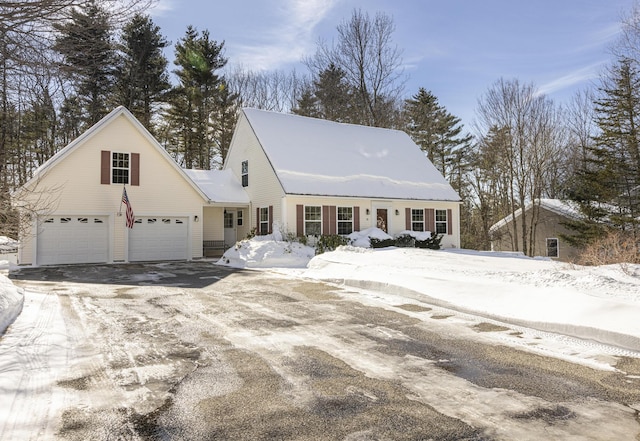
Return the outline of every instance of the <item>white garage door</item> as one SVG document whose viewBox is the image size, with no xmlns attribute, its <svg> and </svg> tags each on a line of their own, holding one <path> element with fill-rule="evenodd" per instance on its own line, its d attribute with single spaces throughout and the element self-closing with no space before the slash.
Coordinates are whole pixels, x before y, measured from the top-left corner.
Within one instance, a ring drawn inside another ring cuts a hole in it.
<svg viewBox="0 0 640 441">
<path fill-rule="evenodd" d="M 103 263 L 108 261 L 108 218 L 97 216 L 50 216 L 41 220 L 37 238 L 37 264 L 42 265 L 88 263 Z"/>
<path fill-rule="evenodd" d="M 136 218 L 133 228 L 129 231 L 129 261 L 181 260 L 187 260 L 188 244 L 188 231 L 187 224 L 188 218 L 184 217 L 144 217 Z"/>
</svg>

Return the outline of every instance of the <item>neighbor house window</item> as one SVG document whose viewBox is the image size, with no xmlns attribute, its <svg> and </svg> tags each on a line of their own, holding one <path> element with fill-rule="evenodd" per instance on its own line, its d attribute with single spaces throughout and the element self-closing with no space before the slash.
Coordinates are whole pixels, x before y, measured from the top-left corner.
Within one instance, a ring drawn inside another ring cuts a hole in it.
<svg viewBox="0 0 640 441">
<path fill-rule="evenodd" d="M 411 209 L 411 231 L 425 231 L 424 224 L 424 209 Z"/>
<path fill-rule="evenodd" d="M 435 218 L 436 234 L 447 234 L 447 210 L 435 210 Z"/>
<path fill-rule="evenodd" d="M 117 184 L 129 184 L 130 157 L 129 153 L 124 153 L 112 152 L 112 183 Z"/>
<path fill-rule="evenodd" d="M 237 213 L 237 224 L 238 226 L 242 226 L 243 224 L 243 212 L 242 210 L 238 210 Z"/>
<path fill-rule="evenodd" d="M 559 256 L 559 243 L 557 238 L 547 238 L 546 241 L 547 257 L 556 258 L 560 257 Z"/>
<path fill-rule="evenodd" d="M 259 217 L 260 223 L 259 222 L 260 229 L 259 234 L 261 235 L 265 235 L 269 234 L 269 208 L 267 207 L 263 207 L 265 208 L 260 208 L 259 214 L 260 213 Z"/>
<path fill-rule="evenodd" d="M 340 235 L 350 235 L 353 231 L 353 207 L 337 207 L 337 233 Z"/>
<path fill-rule="evenodd" d="M 248 186 L 248 161 L 244 160 L 246 161 L 242 161 L 241 166 L 241 178 L 243 188 Z"/>
<path fill-rule="evenodd" d="M 322 210 L 321 206 L 305 206 L 305 235 L 320 236 L 322 231 L 321 225 L 322 217 Z"/>
</svg>

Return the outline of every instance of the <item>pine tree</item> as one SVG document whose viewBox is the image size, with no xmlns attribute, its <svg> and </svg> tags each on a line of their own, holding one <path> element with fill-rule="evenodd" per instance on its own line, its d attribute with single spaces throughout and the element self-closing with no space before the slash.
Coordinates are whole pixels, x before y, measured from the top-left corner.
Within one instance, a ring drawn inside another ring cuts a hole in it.
<svg viewBox="0 0 640 441">
<path fill-rule="evenodd" d="M 167 60 L 162 51 L 169 44 L 161 34 L 159 27 L 155 25 L 149 16 L 137 14 L 124 26 L 121 37 L 119 65 L 116 77 L 117 84 L 116 99 L 117 103 L 125 106 L 137 117 L 146 128 L 153 132 L 152 118 L 156 105 L 165 101 L 166 92 L 170 89 L 169 76 L 167 70 Z"/>
<path fill-rule="evenodd" d="M 314 83 L 314 93 L 317 100 L 320 114 L 323 119 L 339 122 L 349 122 L 352 120 L 351 113 L 351 105 L 352 95 L 350 88 L 345 79 L 345 71 L 331 63 L 326 69 L 319 74 L 318 78 Z"/>
<path fill-rule="evenodd" d="M 217 104 L 213 119 L 214 138 L 215 138 L 217 149 L 214 153 L 216 165 L 221 167 L 225 160 L 230 146 L 238 116 L 239 110 L 239 95 L 231 91 L 224 79 L 220 85 L 217 100 Z"/>
<path fill-rule="evenodd" d="M 176 58 L 174 62 L 178 67 L 174 72 L 181 83 L 172 90 L 168 118 L 174 134 L 177 148 L 176 157 L 186 168 L 210 169 L 215 162 L 215 140 L 213 139 L 212 118 L 217 108 L 219 96 L 223 79 L 215 73 L 228 62 L 222 55 L 224 42 L 220 43 L 210 39 L 207 29 L 200 35 L 196 29 L 189 25 L 185 36 L 176 45 Z"/>
<path fill-rule="evenodd" d="M 82 9 L 73 9 L 70 15 L 70 20 L 54 26 L 59 34 L 56 39 L 54 47 L 64 58 L 63 70 L 72 84 L 79 99 L 85 115 L 84 122 L 88 125 L 95 123 L 107 113 L 107 104 L 113 91 L 114 81 L 115 50 L 111 37 L 112 29 L 108 12 L 95 1 L 91 1 Z"/>
<path fill-rule="evenodd" d="M 300 98 L 297 101 L 297 106 L 292 109 L 292 113 L 303 116 L 318 118 L 322 118 L 322 115 L 318 108 L 318 100 L 311 89 L 307 88 L 302 91 Z"/>
<path fill-rule="evenodd" d="M 459 191 L 461 187 L 461 177 L 465 170 L 467 160 L 464 152 L 469 148 L 472 137 L 468 134 L 461 136 L 463 126 L 460 119 L 449 113 L 444 107 L 440 105 L 437 98 L 430 92 L 421 87 L 418 93 L 411 98 L 405 101 L 406 131 L 425 153 L 431 161 L 452 184 L 456 183 Z"/>
<path fill-rule="evenodd" d="M 610 228 L 629 231 L 637 237 L 640 231 L 640 75 L 633 61 L 623 58 L 614 66 L 600 91 L 602 96 L 595 102 L 596 121 L 601 133 L 594 138 L 594 146 L 590 147 L 584 166 L 575 174 L 569 194 L 571 199 L 577 203 L 584 217 L 581 221 L 567 222 L 567 226 L 575 232 L 568 240 L 577 245 L 587 245 L 602 236 Z"/>
</svg>

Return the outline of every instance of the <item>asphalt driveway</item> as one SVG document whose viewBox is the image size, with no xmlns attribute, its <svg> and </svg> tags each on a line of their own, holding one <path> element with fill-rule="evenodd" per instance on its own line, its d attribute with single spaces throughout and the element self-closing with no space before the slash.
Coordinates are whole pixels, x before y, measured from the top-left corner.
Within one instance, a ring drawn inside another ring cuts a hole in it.
<svg viewBox="0 0 640 441">
<path fill-rule="evenodd" d="M 356 292 L 264 271 L 239 271 L 202 262 L 23 269 L 11 275 L 14 282 L 33 294 L 27 294 L 25 311 L 0 342 L 0 352 L 22 344 L 24 364 L 11 399 L 12 409 L 0 437 L 7 440 L 18 434 L 37 440 L 41 434 L 55 439 L 262 440 L 390 440 L 635 439 L 640 432 L 637 417 L 640 400 L 640 367 L 636 360 L 618 357 L 618 371 L 599 370 L 515 348 L 506 342 L 527 339 L 527 331 L 458 314 L 413 299 L 391 298 L 382 293 Z M 50 331 L 34 334 L 33 328 L 56 329 L 55 352 L 43 350 L 54 337 Z M 24 416 L 26 407 L 33 416 Z"/>
</svg>

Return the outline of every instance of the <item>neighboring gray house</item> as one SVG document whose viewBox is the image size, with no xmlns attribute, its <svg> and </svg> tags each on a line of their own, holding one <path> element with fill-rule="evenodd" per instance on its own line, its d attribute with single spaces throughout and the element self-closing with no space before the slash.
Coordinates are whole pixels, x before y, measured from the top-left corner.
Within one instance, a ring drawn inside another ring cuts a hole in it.
<svg viewBox="0 0 640 441">
<path fill-rule="evenodd" d="M 536 203 L 537 214 L 533 255 L 548 257 L 562 261 L 573 261 L 577 258 L 578 250 L 560 238 L 564 235 L 571 235 L 572 231 L 566 228 L 562 223 L 571 220 L 580 219 L 581 215 L 575 206 L 569 202 L 555 199 L 538 199 Z M 517 226 L 518 244 L 517 250 L 514 244 L 514 224 L 512 215 L 505 217 L 490 228 L 491 244 L 492 251 L 522 251 L 521 226 L 523 210 L 519 208 L 515 213 Z M 525 206 L 524 213 L 527 224 L 531 226 L 534 204 L 530 203 Z"/>
</svg>

